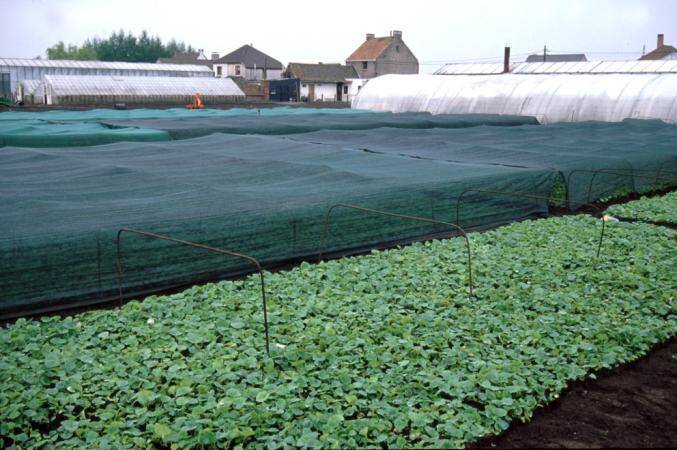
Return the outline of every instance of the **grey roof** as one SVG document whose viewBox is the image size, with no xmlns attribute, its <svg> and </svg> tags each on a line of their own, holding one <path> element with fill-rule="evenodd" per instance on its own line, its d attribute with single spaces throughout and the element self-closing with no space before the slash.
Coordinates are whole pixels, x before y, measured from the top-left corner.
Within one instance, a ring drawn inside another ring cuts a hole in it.
<svg viewBox="0 0 677 450">
<path fill-rule="evenodd" d="M 359 78 L 354 66 L 347 66 L 339 64 L 316 64 L 294 63 L 289 63 L 287 70 L 287 76 L 291 78 L 298 78 L 304 81 L 325 82 L 342 82 L 349 78 Z"/>
<path fill-rule="evenodd" d="M 585 54 L 546 54 L 545 61 L 543 59 L 543 54 L 534 54 L 527 57 L 526 62 L 576 62 L 587 61 Z"/>
<path fill-rule="evenodd" d="M 212 66 L 213 61 L 206 59 L 198 59 L 200 52 L 176 52 L 172 57 L 164 58 L 158 58 L 157 63 L 164 64 L 185 64 L 204 65 L 210 67 Z"/>
<path fill-rule="evenodd" d="M 243 45 L 243 46 L 232 52 L 222 57 L 213 63 L 218 64 L 236 64 L 240 63 L 244 64 L 246 68 L 252 68 L 283 69 L 283 64 L 279 61 L 273 58 L 250 45 Z"/>
<path fill-rule="evenodd" d="M 191 64 L 167 64 L 145 63 L 116 62 L 85 60 L 58 60 L 36 59 L 8 58 L 0 58 L 0 66 L 58 68 L 106 69 L 119 70 L 144 70 L 161 71 L 184 72 L 212 72 L 209 68 L 203 65 Z"/>
</svg>

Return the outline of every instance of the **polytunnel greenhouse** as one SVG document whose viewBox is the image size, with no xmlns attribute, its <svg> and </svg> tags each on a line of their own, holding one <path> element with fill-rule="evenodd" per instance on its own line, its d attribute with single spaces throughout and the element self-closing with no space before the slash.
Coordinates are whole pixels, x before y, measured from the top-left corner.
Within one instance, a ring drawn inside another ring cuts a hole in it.
<svg viewBox="0 0 677 450">
<path fill-rule="evenodd" d="M 617 122 L 628 118 L 641 119 L 658 119 L 672 123 L 677 122 L 677 73 L 548 73 L 534 74 L 434 75 L 387 75 L 371 80 L 351 103 L 353 108 L 398 112 L 429 112 L 435 114 L 500 114 L 534 116 L 542 123 L 596 121 Z"/>
<path fill-rule="evenodd" d="M 92 104 L 109 104 L 119 102 L 150 103 L 189 103 L 198 92 L 204 100 L 214 103 L 219 102 L 230 102 L 245 98 L 245 94 L 230 78 L 182 77 L 148 77 L 126 76 L 82 76 L 46 75 L 42 79 L 45 86 L 45 99 L 47 105 Z"/>
</svg>

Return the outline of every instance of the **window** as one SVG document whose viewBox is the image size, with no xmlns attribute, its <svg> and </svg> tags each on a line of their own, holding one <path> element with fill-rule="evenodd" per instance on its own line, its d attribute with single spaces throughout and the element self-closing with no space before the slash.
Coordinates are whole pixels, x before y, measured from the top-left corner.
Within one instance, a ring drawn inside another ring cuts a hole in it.
<svg viewBox="0 0 677 450">
<path fill-rule="evenodd" d="M 362 63 L 362 69 L 365 70 L 368 68 L 368 63 L 369 62 L 365 61 L 363 62 Z"/>
<path fill-rule="evenodd" d="M 395 48 L 397 53 L 401 52 L 400 51 L 400 46 L 398 45 L 397 44 Z"/>
<path fill-rule="evenodd" d="M 343 94 L 348 94 L 348 86 L 344 85 L 343 88 Z"/>
<path fill-rule="evenodd" d="M 217 66 L 217 76 L 221 76 L 222 74 L 222 66 Z"/>
<path fill-rule="evenodd" d="M 241 74 L 240 65 L 236 65 L 235 68 L 235 74 L 236 76 L 240 76 Z"/>
<path fill-rule="evenodd" d="M 305 88 L 307 87 L 307 84 L 302 84 L 302 87 Z"/>
</svg>

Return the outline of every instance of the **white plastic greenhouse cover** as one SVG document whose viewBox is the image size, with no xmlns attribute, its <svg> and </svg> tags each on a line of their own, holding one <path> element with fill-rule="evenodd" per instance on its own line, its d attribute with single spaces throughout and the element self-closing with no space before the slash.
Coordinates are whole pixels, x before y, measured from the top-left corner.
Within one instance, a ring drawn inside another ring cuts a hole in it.
<svg viewBox="0 0 677 450">
<path fill-rule="evenodd" d="M 245 96 L 243 92 L 231 78 L 181 77 L 101 76 L 78 76 L 44 75 L 43 81 L 46 85 L 48 97 L 71 96 L 190 96 L 198 92 L 203 96 Z"/>
<path fill-rule="evenodd" d="M 632 61 L 592 61 L 558 62 L 511 63 L 509 69 L 511 74 L 544 74 L 565 73 L 569 74 L 590 73 L 677 73 L 677 60 L 634 60 Z M 502 63 L 450 63 L 439 69 L 434 73 L 440 75 L 468 75 L 491 74 L 501 74 L 504 68 Z"/>
<path fill-rule="evenodd" d="M 565 74 L 531 75 L 506 74 L 502 75 L 386 75 L 373 79 L 363 87 L 352 103 L 352 108 L 397 112 L 429 112 L 435 114 L 497 114 L 534 116 L 542 123 L 590 121 L 620 121 L 627 118 L 658 119 L 677 124 L 677 74 Z"/>
</svg>

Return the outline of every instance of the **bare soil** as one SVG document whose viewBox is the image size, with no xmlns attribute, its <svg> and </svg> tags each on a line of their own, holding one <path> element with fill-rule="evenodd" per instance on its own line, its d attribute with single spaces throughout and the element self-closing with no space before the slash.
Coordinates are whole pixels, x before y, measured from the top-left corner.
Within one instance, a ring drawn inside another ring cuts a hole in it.
<svg viewBox="0 0 677 450">
<path fill-rule="evenodd" d="M 475 443 L 472 448 L 677 448 L 677 339 L 673 339 L 658 347 L 645 357 L 633 363 L 599 373 L 598 378 L 575 383 L 564 392 L 557 401 L 536 411 L 529 423 L 515 423 L 502 435 L 485 438 Z"/>
</svg>

